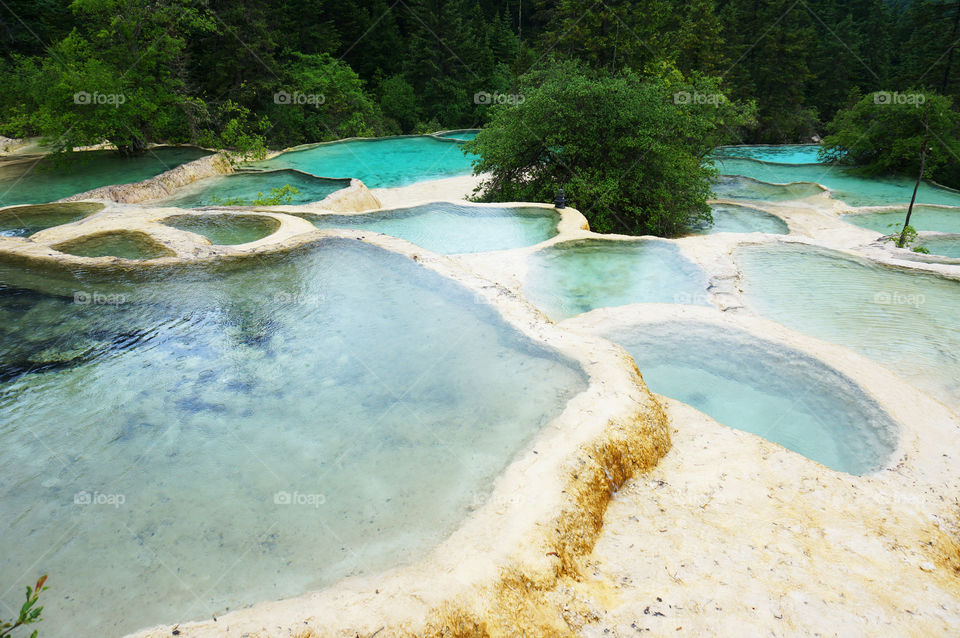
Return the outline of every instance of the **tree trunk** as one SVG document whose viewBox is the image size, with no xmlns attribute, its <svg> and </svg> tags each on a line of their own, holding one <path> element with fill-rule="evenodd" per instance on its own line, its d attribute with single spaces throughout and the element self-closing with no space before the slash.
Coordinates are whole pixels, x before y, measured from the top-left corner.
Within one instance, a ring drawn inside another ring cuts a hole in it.
<svg viewBox="0 0 960 638">
<path fill-rule="evenodd" d="M 907 229 L 909 226 L 920 183 L 921 183 L 925 169 L 929 133 L 928 118 L 928 110 L 924 116 L 923 124 L 925 129 L 924 136 L 921 147 L 921 162 L 920 169 L 909 206 L 904 225 L 897 243 L 898 248 L 905 248 Z"/>
</svg>

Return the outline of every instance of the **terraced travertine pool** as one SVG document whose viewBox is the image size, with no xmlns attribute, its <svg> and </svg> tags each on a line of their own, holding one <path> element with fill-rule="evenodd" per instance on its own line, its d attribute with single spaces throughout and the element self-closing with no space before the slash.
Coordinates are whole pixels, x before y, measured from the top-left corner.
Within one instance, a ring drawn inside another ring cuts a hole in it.
<svg viewBox="0 0 960 638">
<path fill-rule="evenodd" d="M 674 244 L 661 240 L 617 241 L 586 239 L 560 243 L 540 250 L 529 258 L 529 270 L 521 292 L 553 320 L 560 320 L 598 308 L 638 303 L 667 303 L 706 304 L 706 274 L 682 255 Z"/>
<path fill-rule="evenodd" d="M 518 248 L 532 245 L 548 240 L 556 235 L 560 215 L 553 209 L 533 207 L 525 208 L 502 208 L 458 205 L 440 202 L 404 209 L 358 215 L 320 215 L 300 214 L 319 228 L 329 229 L 340 228 L 372 231 L 404 239 L 429 250 L 442 254 L 474 253 Z"/>
<path fill-rule="evenodd" d="M 725 158 L 714 162 L 722 175 L 743 176 L 774 184 L 784 184 L 794 182 L 812 182 L 820 184 L 830 189 L 832 196 L 851 206 L 884 206 L 910 203 L 915 181 L 907 178 L 867 178 L 852 174 L 848 169 L 827 165 L 808 164 L 794 165 L 769 163 L 749 159 Z M 928 183 L 922 183 L 917 195 L 917 203 L 954 206 L 960 206 L 960 192 L 938 187 Z"/>
<path fill-rule="evenodd" d="M 465 289 L 401 256 L 346 238 L 253 266 L 103 287 L 78 276 L 73 300 L 5 286 L 0 291 L 0 440 L 0 460 L 7 477 L 0 489 L 0 545 L 13 549 L 0 556 L 0 590 L 4 603 L 18 606 L 24 577 L 38 571 L 56 575 L 57 593 L 44 610 L 44 636 L 119 635 L 153 623 L 208 617 L 210 612 L 315 590 L 350 574 L 367 573 L 414 560 L 450 533 L 483 497 L 518 450 L 586 385 L 579 367 L 523 337 Z M 8 268 L 2 272 L 5 282 L 19 276 Z"/>
<path fill-rule="evenodd" d="M 270 199 L 274 190 L 289 186 L 293 187 L 298 192 L 290 194 L 288 204 L 302 204 L 321 201 L 329 195 L 349 185 L 349 179 L 337 180 L 317 178 L 295 170 L 286 169 L 257 172 L 243 172 L 230 175 L 207 178 L 177 190 L 171 197 L 157 201 L 155 205 L 185 208 L 193 208 L 226 204 L 241 205 L 249 205 L 265 198 Z"/>
<path fill-rule="evenodd" d="M 601 335 L 621 345 L 632 355 L 651 390 L 691 405 L 726 425 L 756 434 L 836 470 L 858 475 L 882 469 L 897 446 L 899 427 L 876 402 L 851 380 L 811 356 L 731 328 L 693 321 L 654 323 L 642 321 L 643 311 L 637 307 L 638 322 L 626 322 L 599 331 Z"/>
<path fill-rule="evenodd" d="M 772 146 L 764 145 L 725 146 L 717 149 L 714 155 L 720 158 L 746 158 L 774 163 L 793 164 L 814 164 L 819 162 L 819 144 L 800 144 L 798 145 L 776 145 Z"/>
<path fill-rule="evenodd" d="M 747 308 L 800 332 L 848 347 L 883 364 L 910 382 L 956 409 L 960 407 L 960 281 L 922 273 L 899 270 L 874 264 L 862 258 L 802 244 L 742 246 L 733 253 L 743 272 L 742 289 Z"/>
<path fill-rule="evenodd" d="M 471 172 L 471 160 L 463 151 L 456 139 L 439 139 L 434 136 L 408 136 L 391 138 L 351 140 L 292 150 L 269 160 L 252 164 L 255 168 L 273 169 L 294 168 L 319 177 L 360 179 L 370 188 L 381 188 L 405 186 L 419 181 L 466 175 Z"/>
<path fill-rule="evenodd" d="M 18 204 L 29 204 L 50 202 L 104 186 L 137 182 L 154 176 L 188 162 L 210 154 L 209 151 L 193 147 L 160 147 L 151 149 L 144 155 L 132 158 L 124 158 L 111 151 L 93 151 L 77 152 L 61 158 L 49 157 L 28 159 L 0 160 L 0 207 Z"/>
<path fill-rule="evenodd" d="M 21 206 L 16 206 L 0 210 L 0 237 L 27 237 L 43 230 L 54 227 L 75 222 L 103 209 L 103 204 L 83 202 L 84 203 L 67 203 Z"/>
<path fill-rule="evenodd" d="M 789 227 L 783 220 L 776 216 L 758 209 L 747 206 L 741 206 L 729 204 L 713 204 L 711 207 L 713 219 L 712 223 L 703 225 L 694 230 L 692 234 L 710 234 L 726 232 L 733 233 L 751 233 L 755 232 L 775 234 L 789 234 Z"/>
<path fill-rule="evenodd" d="M 915 206 L 911 216 L 911 226 L 920 231 L 925 231 L 960 234 L 960 208 L 938 207 L 937 206 Z M 846 213 L 841 219 L 857 226 L 885 234 L 891 234 L 900 230 L 905 220 L 907 207 L 887 210 Z"/>
</svg>

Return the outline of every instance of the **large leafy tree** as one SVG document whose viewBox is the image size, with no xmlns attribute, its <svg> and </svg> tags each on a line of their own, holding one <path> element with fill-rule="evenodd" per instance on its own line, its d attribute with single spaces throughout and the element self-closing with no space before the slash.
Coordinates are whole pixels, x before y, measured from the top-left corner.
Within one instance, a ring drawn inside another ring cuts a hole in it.
<svg viewBox="0 0 960 638">
<path fill-rule="evenodd" d="M 689 83 L 675 70 L 663 78 L 643 78 L 627 70 L 616 74 L 593 73 L 576 63 L 549 64 L 546 70 L 529 73 L 521 82 L 522 103 L 494 107 L 492 121 L 466 149 L 479 156 L 474 165 L 477 173 L 490 175 L 481 185 L 477 198 L 486 201 L 551 201 L 559 188 L 564 188 L 571 204 L 583 211 L 595 231 L 669 236 L 678 234 L 711 217 L 707 201 L 714 171 L 708 157 L 713 148 L 726 137 L 728 127 L 744 124 L 750 112 L 725 100 L 715 80 L 699 78 Z"/>
<path fill-rule="evenodd" d="M 937 178 L 953 184 L 956 159 L 960 154 L 960 145 L 957 141 L 960 130 L 960 113 L 954 110 L 951 99 L 932 92 L 909 91 L 901 93 L 880 92 L 868 95 L 850 107 L 839 112 L 828 128 L 830 134 L 822 141 L 822 152 L 825 158 L 835 163 L 850 166 L 856 171 L 870 175 L 899 174 L 914 177 L 920 169 L 921 155 L 926 138 L 925 178 Z"/>
</svg>

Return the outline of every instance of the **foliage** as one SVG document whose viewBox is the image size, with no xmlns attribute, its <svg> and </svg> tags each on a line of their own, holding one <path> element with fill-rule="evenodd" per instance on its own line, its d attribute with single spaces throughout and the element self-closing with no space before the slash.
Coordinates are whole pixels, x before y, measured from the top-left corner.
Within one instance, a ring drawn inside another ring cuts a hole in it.
<svg viewBox="0 0 960 638">
<path fill-rule="evenodd" d="M 557 190 L 563 188 L 570 203 L 582 211 L 595 231 L 637 234 L 676 235 L 712 217 L 706 201 L 714 172 L 707 156 L 724 137 L 725 127 L 743 125 L 749 118 L 750 108 L 733 104 L 722 95 L 716 80 L 698 77 L 688 81 L 675 71 L 665 78 L 642 78 L 628 70 L 613 75 L 591 73 L 578 63 L 552 64 L 521 79 L 522 103 L 495 107 L 492 120 L 465 149 L 479 156 L 474 162 L 475 172 L 491 174 L 477 191 L 480 201 L 552 201 Z"/>
<path fill-rule="evenodd" d="M 828 127 L 830 134 L 822 140 L 821 153 L 826 160 L 837 164 L 853 166 L 856 171 L 869 175 L 900 174 L 915 178 L 920 169 L 920 152 L 927 125 L 930 132 L 925 174 L 926 178 L 932 178 L 948 164 L 955 161 L 960 148 L 956 141 L 960 119 L 960 114 L 953 110 L 951 99 L 931 92 L 908 91 L 898 94 L 884 92 L 867 95 L 851 107 L 841 111 Z"/>
<path fill-rule="evenodd" d="M 48 589 L 45 585 L 47 578 L 46 574 L 36 581 L 35 587 L 26 586 L 26 594 L 25 601 L 19 611 L 17 618 L 12 621 L 4 621 L 0 620 L 0 638 L 5 638 L 11 635 L 13 631 L 21 627 L 37 623 L 42 620 L 41 615 L 43 610 L 43 606 L 37 606 L 39 599 L 40 593 Z M 38 632 L 35 630 L 31 633 L 30 638 L 36 638 Z"/>
</svg>

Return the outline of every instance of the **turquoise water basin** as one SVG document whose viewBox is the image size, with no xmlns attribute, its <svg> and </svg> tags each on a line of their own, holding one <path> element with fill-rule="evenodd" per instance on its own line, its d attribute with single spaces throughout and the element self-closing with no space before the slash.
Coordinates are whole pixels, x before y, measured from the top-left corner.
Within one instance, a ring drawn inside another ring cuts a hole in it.
<svg viewBox="0 0 960 638">
<path fill-rule="evenodd" d="M 848 347 L 881 363 L 910 382 L 956 409 L 960 406 L 960 282 L 930 275 L 884 267 L 847 255 L 804 245 L 741 246 L 733 254 L 743 273 L 741 285 L 746 305 L 757 313 L 803 333 Z"/>
<path fill-rule="evenodd" d="M 931 254 L 957 259 L 960 259 L 960 234 L 953 235 L 921 238 L 916 245 L 927 249 Z"/>
<path fill-rule="evenodd" d="M 910 179 L 893 177 L 879 178 L 866 178 L 853 175 L 843 168 L 826 165 L 794 165 L 776 164 L 744 159 L 723 159 L 715 162 L 721 174 L 744 176 L 771 183 L 816 182 L 830 189 L 832 196 L 851 206 L 877 206 L 909 204 L 916 181 Z M 960 193 L 923 182 L 917 196 L 917 203 L 960 206 Z"/>
<path fill-rule="evenodd" d="M 727 176 L 721 175 L 713 186 L 714 198 L 719 199 L 737 199 L 774 202 L 806 198 L 825 192 L 815 184 L 799 183 L 782 185 L 765 183 L 748 177 Z"/>
<path fill-rule="evenodd" d="M 356 178 L 361 180 L 370 188 L 393 187 L 404 186 L 421 181 L 471 174 L 471 159 L 465 155 L 456 140 L 439 139 L 433 136 L 411 136 L 376 139 L 363 139 L 319 145 L 308 149 L 290 151 L 270 160 L 257 163 L 252 166 L 270 169 L 295 168 L 316 176 L 335 178 Z"/>
<path fill-rule="evenodd" d="M 280 226 L 280 222 L 272 218 L 263 216 L 235 214 L 205 214 L 201 215 L 182 215 L 170 217 L 162 220 L 162 224 L 182 230 L 198 234 L 206 238 L 214 245 L 234 245 L 243 244 L 260 240 L 274 233 Z"/>
<path fill-rule="evenodd" d="M 158 243 L 145 233 L 135 232 L 118 231 L 83 237 L 58 244 L 54 248 L 61 252 L 81 257 L 114 257 L 133 260 L 144 260 L 172 256 L 176 254 Z"/>
<path fill-rule="evenodd" d="M 702 226 L 694 230 L 692 234 L 697 235 L 713 234 L 725 232 L 738 233 L 748 233 L 757 232 L 775 234 L 789 234 L 789 227 L 783 220 L 776 216 L 751 207 L 726 204 L 711 204 L 713 219 L 712 224 Z"/>
<path fill-rule="evenodd" d="M 320 228 L 341 228 L 371 231 L 402 238 L 429 250 L 443 254 L 471 253 L 510 249 L 534 245 L 555 236 L 560 216 L 554 210 L 534 207 L 519 208 L 470 207 L 444 203 L 436 203 L 416 207 L 362 215 L 299 215 Z"/>
<path fill-rule="evenodd" d="M 960 209 L 929 206 L 915 206 L 911 218 L 911 226 L 920 231 L 951 233 L 960 233 Z M 857 226 L 885 234 L 890 234 L 900 230 L 905 220 L 907 207 L 898 209 L 858 213 L 851 213 L 843 215 L 842 219 Z"/>
<path fill-rule="evenodd" d="M 801 164 L 818 163 L 819 144 L 808 144 L 807 145 L 743 146 L 728 146 L 716 148 L 715 157 L 728 158 L 748 158 L 772 163 Z"/>
<path fill-rule="evenodd" d="M 448 131 L 435 134 L 436 136 L 446 138 L 452 138 L 462 140 L 471 140 L 475 139 L 480 129 L 466 129 L 462 130 Z"/>
<path fill-rule="evenodd" d="M 210 154 L 209 151 L 192 147 L 159 147 L 133 158 L 124 158 L 111 151 L 96 151 L 78 152 L 60 162 L 47 158 L 36 160 L 0 161 L 0 206 L 50 202 L 103 186 L 130 183 L 150 178 L 182 164 Z"/>
<path fill-rule="evenodd" d="M 745 332 L 704 323 L 686 321 L 681 323 L 657 324 L 643 323 L 602 331 L 601 335 L 621 345 L 632 355 L 651 390 L 693 406 L 725 425 L 756 434 L 836 470 L 858 475 L 880 470 L 897 447 L 899 427 L 874 400 L 848 378 L 821 362 L 793 349 L 754 337 Z"/>
<path fill-rule="evenodd" d="M 633 241 L 577 240 L 562 243 L 540 250 L 528 259 L 529 270 L 523 286 L 523 294 L 552 319 L 560 320 L 601 307 L 618 306 L 633 303 L 678 303 L 706 305 L 706 276 L 700 268 L 682 256 L 676 246 L 666 241 L 650 240 Z"/>
<path fill-rule="evenodd" d="M 0 237 L 26 237 L 49 228 L 77 221 L 103 209 L 105 205 L 94 203 L 62 203 L 58 204 L 35 205 L 12 207 L 0 211 Z"/>
<path fill-rule="evenodd" d="M 277 171 L 247 172 L 208 178 L 178 190 L 172 197 L 159 201 L 157 205 L 185 208 L 193 208 L 228 203 L 240 205 L 253 204 L 261 194 L 267 198 L 272 196 L 271 190 L 290 185 L 299 191 L 289 200 L 289 204 L 303 204 L 320 201 L 329 195 L 349 185 L 349 180 L 338 180 L 322 179 L 293 170 L 275 170 Z"/>
<path fill-rule="evenodd" d="M 326 586 L 348 575 L 369 573 L 417 560 L 451 532 L 487 496 L 496 477 L 587 382 L 578 366 L 534 343 L 503 322 L 489 306 L 475 304 L 472 292 L 401 257 L 356 240 L 329 240 L 311 249 L 233 267 L 179 273 L 175 278 L 102 281 L 82 272 L 64 282 L 75 291 L 59 298 L 3 286 L 0 291 L 0 458 L 6 476 L 0 486 L 0 546 L 0 598 L 9 607 L 20 606 L 24 582 L 49 572 L 52 584 L 42 626 L 44 637 L 115 636 L 152 624 L 204 618 L 262 600 L 291 596 Z M 0 280 L 8 282 L 28 274 L 14 268 L 0 268 Z"/>
</svg>

